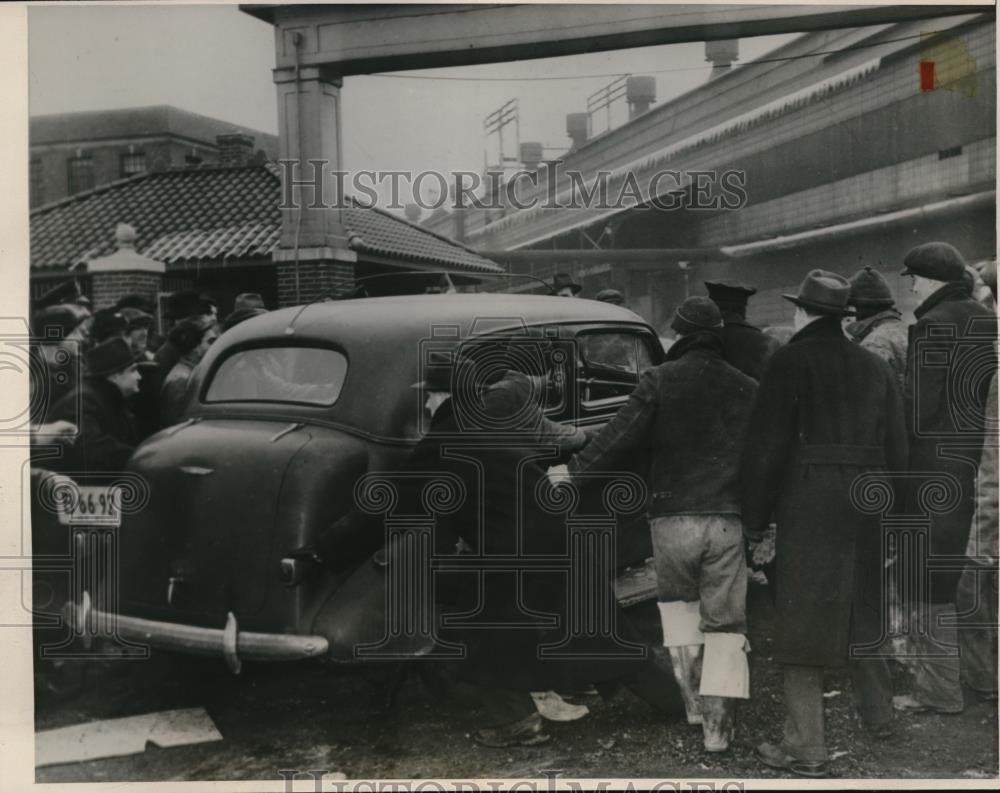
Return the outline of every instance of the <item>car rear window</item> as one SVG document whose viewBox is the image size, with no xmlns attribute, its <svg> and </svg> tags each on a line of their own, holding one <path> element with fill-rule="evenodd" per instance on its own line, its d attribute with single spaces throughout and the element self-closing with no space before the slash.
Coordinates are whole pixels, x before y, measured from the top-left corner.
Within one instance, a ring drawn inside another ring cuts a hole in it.
<svg viewBox="0 0 1000 793">
<path fill-rule="evenodd" d="M 346 375 L 348 364 L 346 357 L 338 351 L 322 348 L 284 346 L 241 350 L 226 358 L 216 370 L 206 391 L 204 401 L 208 403 L 254 401 L 298 403 L 326 406 L 334 404 L 340 394 Z"/>
</svg>

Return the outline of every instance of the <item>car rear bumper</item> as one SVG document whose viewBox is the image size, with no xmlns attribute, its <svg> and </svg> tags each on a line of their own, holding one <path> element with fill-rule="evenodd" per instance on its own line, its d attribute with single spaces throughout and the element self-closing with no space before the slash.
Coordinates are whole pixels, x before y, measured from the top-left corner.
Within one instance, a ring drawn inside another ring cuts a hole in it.
<svg viewBox="0 0 1000 793">
<path fill-rule="evenodd" d="M 238 630 L 235 617 L 230 613 L 225 628 L 209 628 L 105 613 L 94 610 L 92 614 L 98 623 L 111 626 L 117 636 L 128 641 L 146 644 L 153 647 L 188 654 L 220 657 L 226 660 L 233 671 L 239 671 L 241 661 L 293 661 L 321 657 L 328 652 L 328 640 L 321 636 L 244 632 Z"/>
</svg>

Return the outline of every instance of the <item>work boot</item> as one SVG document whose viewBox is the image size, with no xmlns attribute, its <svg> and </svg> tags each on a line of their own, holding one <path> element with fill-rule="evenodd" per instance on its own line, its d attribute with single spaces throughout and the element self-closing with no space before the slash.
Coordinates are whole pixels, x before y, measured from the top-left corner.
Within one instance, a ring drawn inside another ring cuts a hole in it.
<svg viewBox="0 0 1000 793">
<path fill-rule="evenodd" d="M 702 695 L 702 703 L 704 747 L 707 752 L 722 752 L 727 751 L 733 737 L 735 720 L 735 699 L 725 697 Z"/>
<path fill-rule="evenodd" d="M 680 689 L 684 700 L 688 723 L 692 725 L 703 725 L 702 704 L 702 699 L 699 692 L 702 668 L 702 655 L 703 645 L 699 644 L 668 647 L 670 655 L 675 678 Z"/>
</svg>

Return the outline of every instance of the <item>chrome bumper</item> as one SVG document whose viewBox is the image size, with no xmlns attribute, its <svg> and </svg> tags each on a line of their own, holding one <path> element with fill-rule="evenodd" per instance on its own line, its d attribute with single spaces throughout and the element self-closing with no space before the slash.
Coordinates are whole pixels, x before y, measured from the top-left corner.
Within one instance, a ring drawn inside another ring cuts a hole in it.
<svg viewBox="0 0 1000 793">
<path fill-rule="evenodd" d="M 225 629 L 207 628 L 106 613 L 95 610 L 91 614 L 99 623 L 112 626 L 116 634 L 123 639 L 147 644 L 153 647 L 190 654 L 221 657 L 225 659 L 231 670 L 238 674 L 242 661 L 294 661 L 320 657 L 326 653 L 329 645 L 327 639 L 321 636 L 244 632 L 238 630 L 235 617 L 230 612 Z"/>
</svg>

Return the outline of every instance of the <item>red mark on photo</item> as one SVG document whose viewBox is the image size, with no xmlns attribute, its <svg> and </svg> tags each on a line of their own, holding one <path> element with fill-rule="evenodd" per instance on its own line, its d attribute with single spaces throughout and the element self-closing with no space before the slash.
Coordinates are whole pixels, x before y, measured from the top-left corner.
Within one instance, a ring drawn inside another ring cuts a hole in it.
<svg viewBox="0 0 1000 793">
<path fill-rule="evenodd" d="M 932 91 L 935 87 L 935 65 L 934 61 L 921 61 L 919 65 L 920 67 L 920 86 L 922 92 Z"/>
</svg>

